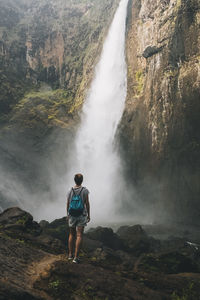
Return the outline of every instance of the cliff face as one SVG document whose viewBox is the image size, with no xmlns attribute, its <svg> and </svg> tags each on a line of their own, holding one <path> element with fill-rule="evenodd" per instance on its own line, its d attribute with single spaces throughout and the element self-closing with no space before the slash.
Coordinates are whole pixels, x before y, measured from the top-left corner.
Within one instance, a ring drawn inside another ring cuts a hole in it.
<svg viewBox="0 0 200 300">
<path fill-rule="evenodd" d="M 98 57 L 104 36 L 111 21 L 118 2 L 113 0 L 93 1 L 85 1 L 81 0 L 77 1 L 31 1 L 6 1 L 2 0 L 0 6 L 0 17 L 1 21 L 0 26 L 0 80 L 1 84 L 0 91 L 0 120 L 3 124 L 9 122 L 13 123 L 22 127 L 34 128 L 35 124 L 31 121 L 34 117 L 43 122 L 44 126 L 53 127 L 66 127 L 69 121 L 69 117 L 80 107 L 83 101 L 84 94 L 92 77 L 93 68 Z M 64 93 L 58 92 L 57 97 L 49 92 L 53 89 L 61 89 Z M 41 111 L 39 105 L 41 105 L 43 113 L 38 116 L 33 110 Z M 39 101 L 42 93 L 47 101 Z M 60 98 L 60 101 L 51 101 L 55 98 Z M 26 120 L 22 125 L 20 119 Z"/>
<path fill-rule="evenodd" d="M 148 207 L 157 217 L 178 218 L 193 218 L 198 219 L 199 200 L 200 188 L 199 182 L 200 168 L 199 152 L 200 148 L 200 137 L 199 133 L 200 123 L 199 115 L 200 109 L 200 32 L 199 28 L 200 22 L 200 11 L 199 0 L 172 0 L 152 1 L 134 0 L 129 3 L 130 10 L 128 19 L 127 40 L 128 90 L 126 105 L 119 131 L 121 144 L 121 150 L 126 160 L 126 174 L 135 187 L 140 199 L 139 205 Z"/>
</svg>

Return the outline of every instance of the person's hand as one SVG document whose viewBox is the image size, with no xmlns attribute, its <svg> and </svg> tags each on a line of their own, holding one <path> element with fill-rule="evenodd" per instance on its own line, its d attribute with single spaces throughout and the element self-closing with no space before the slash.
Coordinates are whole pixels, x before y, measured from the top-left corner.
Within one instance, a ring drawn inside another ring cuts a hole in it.
<svg viewBox="0 0 200 300">
<path fill-rule="evenodd" d="M 90 221 L 90 217 L 88 215 L 87 219 L 87 223 L 91 222 Z"/>
</svg>

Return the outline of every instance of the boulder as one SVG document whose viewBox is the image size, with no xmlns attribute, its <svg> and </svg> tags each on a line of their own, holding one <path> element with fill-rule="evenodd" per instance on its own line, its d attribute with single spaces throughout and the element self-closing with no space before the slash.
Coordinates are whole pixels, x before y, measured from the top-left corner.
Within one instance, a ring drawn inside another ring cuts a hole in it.
<svg viewBox="0 0 200 300">
<path fill-rule="evenodd" d="M 145 231 L 144 231 L 140 225 L 136 225 L 132 226 L 124 226 L 120 227 L 117 231 L 117 235 L 122 239 L 125 245 L 128 249 L 130 252 L 134 252 L 135 255 L 139 255 L 143 253 L 148 252 L 151 250 L 151 238 L 149 238 Z"/>
<path fill-rule="evenodd" d="M 44 227 L 43 225 L 43 233 L 47 235 L 49 235 L 55 238 L 60 240 L 63 244 L 67 244 L 66 243 L 68 239 L 69 233 L 69 228 L 68 224 L 66 220 L 66 217 L 61 218 L 57 219 L 52 222 L 48 224 L 46 223 Z"/>
<path fill-rule="evenodd" d="M 122 262 L 121 258 L 120 257 L 117 253 L 116 251 L 107 247 L 102 247 L 104 248 L 97 248 L 93 253 L 93 255 L 90 260 L 95 265 L 97 265 L 103 267 L 107 269 L 111 269 L 113 270 L 117 268 Z"/>
<path fill-rule="evenodd" d="M 0 223 L 1 229 L 7 230 L 9 231 L 25 233 L 30 233 L 34 235 L 39 235 L 41 231 L 41 227 L 40 226 L 37 222 L 33 221 L 33 218 L 31 214 L 23 210 L 18 207 L 13 207 L 5 210 L 0 214 Z"/>
<path fill-rule="evenodd" d="M 43 228 L 48 227 L 49 223 L 49 222 L 45 220 L 41 220 L 39 223 L 40 227 Z"/>
<path fill-rule="evenodd" d="M 91 238 L 87 237 L 87 235 L 84 235 L 83 240 L 82 248 L 84 252 L 85 251 L 89 253 L 94 251 L 98 248 L 102 248 L 103 247 L 103 243 L 97 240 L 89 239 Z"/>
<path fill-rule="evenodd" d="M 32 223 L 33 219 L 32 215 L 27 212 L 23 210 L 18 207 L 13 207 L 5 210 L 0 214 L 0 223 L 1 225 L 10 224 L 22 224 L 24 225 Z"/>
<path fill-rule="evenodd" d="M 43 233 L 36 238 L 31 242 L 35 244 L 33 245 L 40 249 L 49 253 L 58 254 L 64 253 L 66 249 L 65 245 L 63 244 L 61 240 L 55 238 L 49 235 L 43 234 Z"/>
<path fill-rule="evenodd" d="M 124 249 L 124 245 L 123 242 L 117 234 L 115 234 L 111 228 L 104 227 L 100 227 L 100 226 L 94 229 L 90 229 L 86 234 L 86 235 L 89 239 L 96 240 L 102 242 L 104 246 L 106 246 L 115 250 L 120 249 Z"/>
<path fill-rule="evenodd" d="M 152 56 L 156 54 L 161 51 L 163 47 L 149 46 L 148 46 L 144 51 L 142 55 L 144 58 L 147 58 Z"/>
</svg>

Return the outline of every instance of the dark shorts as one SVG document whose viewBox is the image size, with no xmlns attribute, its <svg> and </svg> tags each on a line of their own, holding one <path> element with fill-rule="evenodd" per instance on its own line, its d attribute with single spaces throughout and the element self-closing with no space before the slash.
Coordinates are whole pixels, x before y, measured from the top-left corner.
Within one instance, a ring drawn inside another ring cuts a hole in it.
<svg viewBox="0 0 200 300">
<path fill-rule="evenodd" d="M 82 215 L 78 217 L 69 216 L 68 221 L 69 227 L 83 227 L 87 226 L 87 216 L 83 215 Z"/>
</svg>

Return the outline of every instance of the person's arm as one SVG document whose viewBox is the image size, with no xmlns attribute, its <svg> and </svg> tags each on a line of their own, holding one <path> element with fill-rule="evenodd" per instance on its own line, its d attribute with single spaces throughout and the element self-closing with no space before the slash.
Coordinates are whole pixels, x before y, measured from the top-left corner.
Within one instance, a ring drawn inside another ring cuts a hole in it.
<svg viewBox="0 0 200 300">
<path fill-rule="evenodd" d="M 70 192 L 69 192 L 67 196 L 67 202 L 66 209 L 67 219 L 69 215 L 68 213 L 69 207 L 69 206 Z"/>
<path fill-rule="evenodd" d="M 87 213 L 87 220 L 89 223 L 90 219 L 90 208 L 89 197 L 87 193 L 86 197 L 85 202 Z"/>
<path fill-rule="evenodd" d="M 67 204 L 66 211 L 68 217 L 69 204 L 69 196 L 67 199 Z"/>
</svg>

